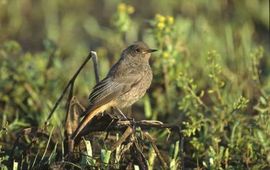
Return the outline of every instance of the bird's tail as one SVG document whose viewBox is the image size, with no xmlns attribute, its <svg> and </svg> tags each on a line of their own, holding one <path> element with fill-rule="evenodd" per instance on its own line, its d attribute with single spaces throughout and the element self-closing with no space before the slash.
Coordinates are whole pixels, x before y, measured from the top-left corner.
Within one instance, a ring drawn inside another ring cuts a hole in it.
<svg viewBox="0 0 270 170">
<path fill-rule="evenodd" d="M 74 140 L 84 128 L 93 118 L 95 116 L 99 113 L 98 110 L 99 109 L 96 109 L 90 112 L 88 112 L 88 113 L 83 119 L 73 134 L 71 138 L 72 139 Z"/>
<path fill-rule="evenodd" d="M 91 109 L 84 115 L 86 115 L 80 123 L 79 125 L 73 134 L 71 138 L 72 140 L 76 140 L 75 139 L 80 133 L 84 128 L 93 118 L 94 117 L 98 114 L 104 111 L 110 107 L 111 107 L 110 104 L 111 103 L 107 103 L 107 104 L 101 106 L 93 109 Z"/>
</svg>

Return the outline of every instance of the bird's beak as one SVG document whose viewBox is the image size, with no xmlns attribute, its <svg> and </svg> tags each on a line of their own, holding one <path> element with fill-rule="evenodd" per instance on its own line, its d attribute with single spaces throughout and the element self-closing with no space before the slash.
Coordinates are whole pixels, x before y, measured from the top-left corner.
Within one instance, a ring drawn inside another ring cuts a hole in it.
<svg viewBox="0 0 270 170">
<path fill-rule="evenodd" d="M 157 49 L 149 49 L 148 48 L 147 53 L 152 53 L 158 51 Z"/>
</svg>

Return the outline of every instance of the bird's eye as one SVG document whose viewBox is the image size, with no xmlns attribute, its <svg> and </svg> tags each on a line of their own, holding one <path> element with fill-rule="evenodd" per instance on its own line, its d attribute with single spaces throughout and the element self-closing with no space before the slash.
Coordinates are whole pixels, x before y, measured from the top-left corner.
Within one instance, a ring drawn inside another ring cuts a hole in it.
<svg viewBox="0 0 270 170">
<path fill-rule="evenodd" d="M 140 53 L 141 51 L 142 50 L 138 48 L 134 50 L 137 52 Z"/>
</svg>

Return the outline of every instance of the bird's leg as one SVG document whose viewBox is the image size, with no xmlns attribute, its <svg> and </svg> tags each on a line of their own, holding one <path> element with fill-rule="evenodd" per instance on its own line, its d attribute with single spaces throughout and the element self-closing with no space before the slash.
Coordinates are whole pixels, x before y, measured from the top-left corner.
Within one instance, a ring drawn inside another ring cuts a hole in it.
<svg viewBox="0 0 270 170">
<path fill-rule="evenodd" d="M 124 113 L 117 107 L 115 107 L 116 111 L 122 116 L 124 120 L 128 120 L 130 123 L 130 124 L 132 127 L 133 132 L 135 132 L 136 128 L 136 123 L 134 118 L 128 118 L 124 115 L 126 114 L 122 114 Z M 133 113 L 132 112 L 132 110 L 130 106 L 128 109 L 129 114 Z"/>
<path fill-rule="evenodd" d="M 134 133 L 135 133 L 136 129 L 136 122 L 134 118 L 132 116 L 132 107 L 131 106 L 127 108 L 126 107 L 126 111 L 128 116 L 127 118 L 124 114 L 125 118 L 126 121 L 127 119 L 130 123 L 130 125 Z"/>
<path fill-rule="evenodd" d="M 116 112 L 116 109 L 113 107 L 111 107 L 109 112 L 105 112 L 111 117 L 109 118 L 117 120 L 118 118 L 115 112 Z"/>
<path fill-rule="evenodd" d="M 129 119 L 122 113 L 122 112 L 118 107 L 114 107 L 114 108 L 118 113 L 118 114 L 122 116 L 122 119 L 127 120 Z"/>
<path fill-rule="evenodd" d="M 132 127 L 133 132 L 135 133 L 136 131 L 136 122 L 134 118 L 132 118 L 129 120 Z"/>
</svg>

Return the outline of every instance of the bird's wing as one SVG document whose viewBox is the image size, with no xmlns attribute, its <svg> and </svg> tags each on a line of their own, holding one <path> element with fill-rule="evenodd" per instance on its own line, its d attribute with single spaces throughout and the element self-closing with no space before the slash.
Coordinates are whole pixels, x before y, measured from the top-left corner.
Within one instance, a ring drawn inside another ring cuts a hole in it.
<svg viewBox="0 0 270 170">
<path fill-rule="evenodd" d="M 131 75 L 122 77 L 115 78 L 107 77 L 97 84 L 96 84 L 91 93 L 89 96 L 89 100 L 90 102 L 89 106 L 87 110 L 89 111 L 90 109 L 92 110 L 101 106 L 108 103 L 114 99 L 124 94 L 130 90 L 133 86 L 140 82 L 141 76 L 135 75 Z M 82 115 L 83 116 L 85 115 L 87 111 Z"/>
<path fill-rule="evenodd" d="M 92 119 L 92 118 L 100 112 L 100 110 L 107 109 L 101 107 L 107 107 L 109 106 L 105 106 L 114 100 L 112 99 L 115 99 L 124 94 L 133 88 L 133 86 L 134 86 L 140 82 L 140 76 L 131 75 L 129 76 L 122 77 L 115 79 L 110 78 L 106 78 L 97 84 L 94 88 L 92 92 L 89 97 L 91 103 L 84 113 L 83 116 L 85 116 L 75 131 L 72 136 L 72 139 L 75 139 L 76 137 L 81 131 Z"/>
<path fill-rule="evenodd" d="M 124 85 L 124 84 L 113 81 L 112 82 L 112 78 L 105 78 L 100 82 L 96 84 L 89 96 L 89 98 L 90 104 L 94 105 L 107 98 L 108 101 L 111 97 L 113 97 L 112 94 L 116 95 L 120 92 Z"/>
</svg>

